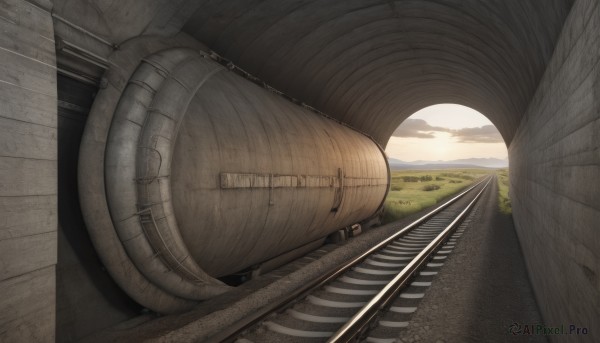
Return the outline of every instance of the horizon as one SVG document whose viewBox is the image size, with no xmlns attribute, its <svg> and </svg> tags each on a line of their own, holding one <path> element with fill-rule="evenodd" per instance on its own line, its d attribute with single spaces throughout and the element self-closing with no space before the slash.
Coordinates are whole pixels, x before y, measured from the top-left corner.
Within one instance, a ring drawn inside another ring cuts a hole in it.
<svg viewBox="0 0 600 343">
<path fill-rule="evenodd" d="M 480 160 L 489 159 L 504 161 L 508 161 L 508 155 L 504 158 L 486 157 L 473 157 L 456 159 L 446 160 L 415 160 L 409 161 L 403 160 L 393 157 L 387 156 L 388 160 L 392 159 L 401 162 L 411 163 L 420 162 L 451 162 L 461 160 L 478 159 L 476 160 L 482 159 Z"/>
<path fill-rule="evenodd" d="M 493 158 L 503 160 L 508 160 L 508 151 L 503 139 L 498 130 L 489 119 L 479 112 L 471 108 L 456 104 L 439 104 L 427 107 L 416 112 L 402 122 L 394 132 L 387 143 L 385 151 L 388 157 L 410 163 L 420 161 L 450 161 L 468 159 L 480 159 Z"/>
</svg>

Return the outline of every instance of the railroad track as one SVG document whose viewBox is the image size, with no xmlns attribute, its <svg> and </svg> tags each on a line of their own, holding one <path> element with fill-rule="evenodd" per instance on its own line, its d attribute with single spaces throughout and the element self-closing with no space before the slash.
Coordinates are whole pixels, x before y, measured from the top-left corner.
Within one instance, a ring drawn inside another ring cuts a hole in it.
<svg viewBox="0 0 600 343">
<path fill-rule="evenodd" d="M 347 342 L 351 341 L 382 342 L 393 342 L 402 328 L 407 326 L 410 317 L 448 255 L 465 228 L 461 225 L 493 177 L 485 178 L 461 193 L 352 260 L 318 279 L 311 282 L 279 302 L 267 307 L 210 339 L 209 342 Z"/>
</svg>

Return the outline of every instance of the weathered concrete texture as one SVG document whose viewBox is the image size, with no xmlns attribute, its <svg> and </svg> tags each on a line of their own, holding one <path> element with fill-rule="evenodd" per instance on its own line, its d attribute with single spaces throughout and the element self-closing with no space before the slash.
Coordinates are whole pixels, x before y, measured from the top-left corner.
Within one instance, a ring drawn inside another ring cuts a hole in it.
<svg viewBox="0 0 600 343">
<path fill-rule="evenodd" d="M 552 59 L 509 149 L 511 168 L 511 194 L 514 218 L 532 282 L 545 321 L 547 325 L 572 324 L 590 328 L 590 335 L 576 337 L 581 341 L 596 342 L 600 340 L 600 180 L 600 20 L 600 6 L 597 1 L 581 0 L 576 2 L 566 22 Z M 554 341 L 572 341 L 573 337 L 553 336 Z"/>
<path fill-rule="evenodd" d="M 77 166 L 81 137 L 96 87 L 83 84 L 59 74 L 57 79 L 58 87 L 58 189 L 58 221 L 59 219 L 56 277 L 56 342 L 69 342 L 76 341 L 89 334 L 117 324 L 139 314 L 141 307 L 133 302 L 115 283 L 103 267 L 92 244 L 84 224 L 79 203 L 77 185 Z"/>
<path fill-rule="evenodd" d="M 555 0 L 542 2 L 517 0 L 503 1 L 455 0 L 399 1 L 361 0 L 326 2 L 318 1 L 269 0 L 265 1 L 207 1 L 191 18 L 183 29 L 216 51 L 273 86 L 309 104 L 370 134 L 382 143 L 386 142 L 393 131 L 404 119 L 423 107 L 444 102 L 460 103 L 486 114 L 509 143 L 549 58 L 572 1 Z"/>
<path fill-rule="evenodd" d="M 510 0 L 502 1 L 454 0 L 406 1 L 361 0 L 337 1 L 251 0 L 208 1 L 190 0 L 126 0 L 117 2 L 84 0 L 55 0 L 54 13 L 66 21 L 55 20 L 58 35 L 105 58 L 110 49 L 101 41 L 117 45 L 139 35 L 172 35 L 181 29 L 274 87 L 367 133 L 383 144 L 402 121 L 421 108 L 441 102 L 461 103 L 487 114 L 509 143 L 552 53 L 554 44 L 574 0 L 548 0 L 542 5 L 535 1 Z M 100 39 L 76 32 L 71 25 L 82 27 Z"/>
<path fill-rule="evenodd" d="M 81 27 L 91 32 L 99 38 L 116 45 L 136 36 L 157 34 L 164 35 L 176 34 L 195 11 L 204 4 L 204 1 L 192 0 L 131 0 L 109 1 L 85 0 L 53 0 L 53 13 L 60 17 L 57 21 L 61 23 L 60 32 L 72 38 L 76 36 L 76 32 L 66 32 L 72 30 L 73 26 Z M 95 42 L 87 42 L 88 46 L 93 46 Z M 86 45 L 86 41 L 79 41 L 77 43 Z M 66 23 L 66 27 L 62 27 Z"/>
<path fill-rule="evenodd" d="M 57 221 L 56 200 L 57 189 L 56 182 L 56 75 L 52 21 L 45 2 L 31 2 L 19 0 L 5 0 L 0 8 L 0 111 L 0 342 L 54 342 L 55 304 L 56 225 Z"/>
</svg>

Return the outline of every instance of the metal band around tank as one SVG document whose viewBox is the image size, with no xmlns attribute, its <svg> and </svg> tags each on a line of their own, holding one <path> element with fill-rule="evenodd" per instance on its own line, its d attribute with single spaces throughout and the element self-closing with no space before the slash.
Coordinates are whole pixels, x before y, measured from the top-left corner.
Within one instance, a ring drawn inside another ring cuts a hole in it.
<svg viewBox="0 0 600 343">
<path fill-rule="evenodd" d="M 179 124 L 186 112 L 187 106 L 196 92 L 209 77 L 223 68 L 213 63 L 207 63 L 201 55 L 191 50 L 168 50 L 143 59 L 124 91 L 117 107 L 107 142 L 105 161 L 106 189 L 108 202 L 114 226 L 129 256 L 144 276 L 161 288 L 179 297 L 196 300 L 206 299 L 226 291 L 229 287 L 205 273 L 191 257 L 181 237 L 173 214 L 169 176 L 172 151 Z"/>
<path fill-rule="evenodd" d="M 106 86 L 101 88 L 96 97 L 85 128 L 80 147 L 78 166 L 78 184 L 81 207 L 87 230 L 100 259 L 113 279 L 133 300 L 146 307 L 160 313 L 175 313 L 191 309 L 197 301 L 175 296 L 159 287 L 145 277 L 131 260 L 124 248 L 114 228 L 107 201 L 104 170 L 106 143 L 114 113 L 126 85 L 143 58 L 163 50 L 188 50 L 193 46 L 198 50 L 206 49 L 192 40 L 154 37 L 139 37 L 123 44 L 110 58 L 111 67 L 103 77 L 106 81 Z"/>
</svg>

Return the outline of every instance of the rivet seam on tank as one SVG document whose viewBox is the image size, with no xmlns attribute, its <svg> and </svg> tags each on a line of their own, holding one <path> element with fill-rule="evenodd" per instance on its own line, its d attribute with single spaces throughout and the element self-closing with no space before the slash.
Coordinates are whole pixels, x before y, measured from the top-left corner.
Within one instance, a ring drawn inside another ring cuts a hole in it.
<svg viewBox="0 0 600 343">
<path fill-rule="evenodd" d="M 342 184 L 340 176 L 306 175 L 288 175 L 257 173 L 230 173 L 222 172 L 220 175 L 220 185 L 222 189 L 255 188 L 267 188 L 271 187 L 278 188 L 312 188 L 333 187 L 340 188 Z M 369 186 L 388 185 L 387 178 L 358 178 L 360 177 L 348 178 L 342 176 L 343 180 L 343 187 L 354 187 Z"/>
</svg>

